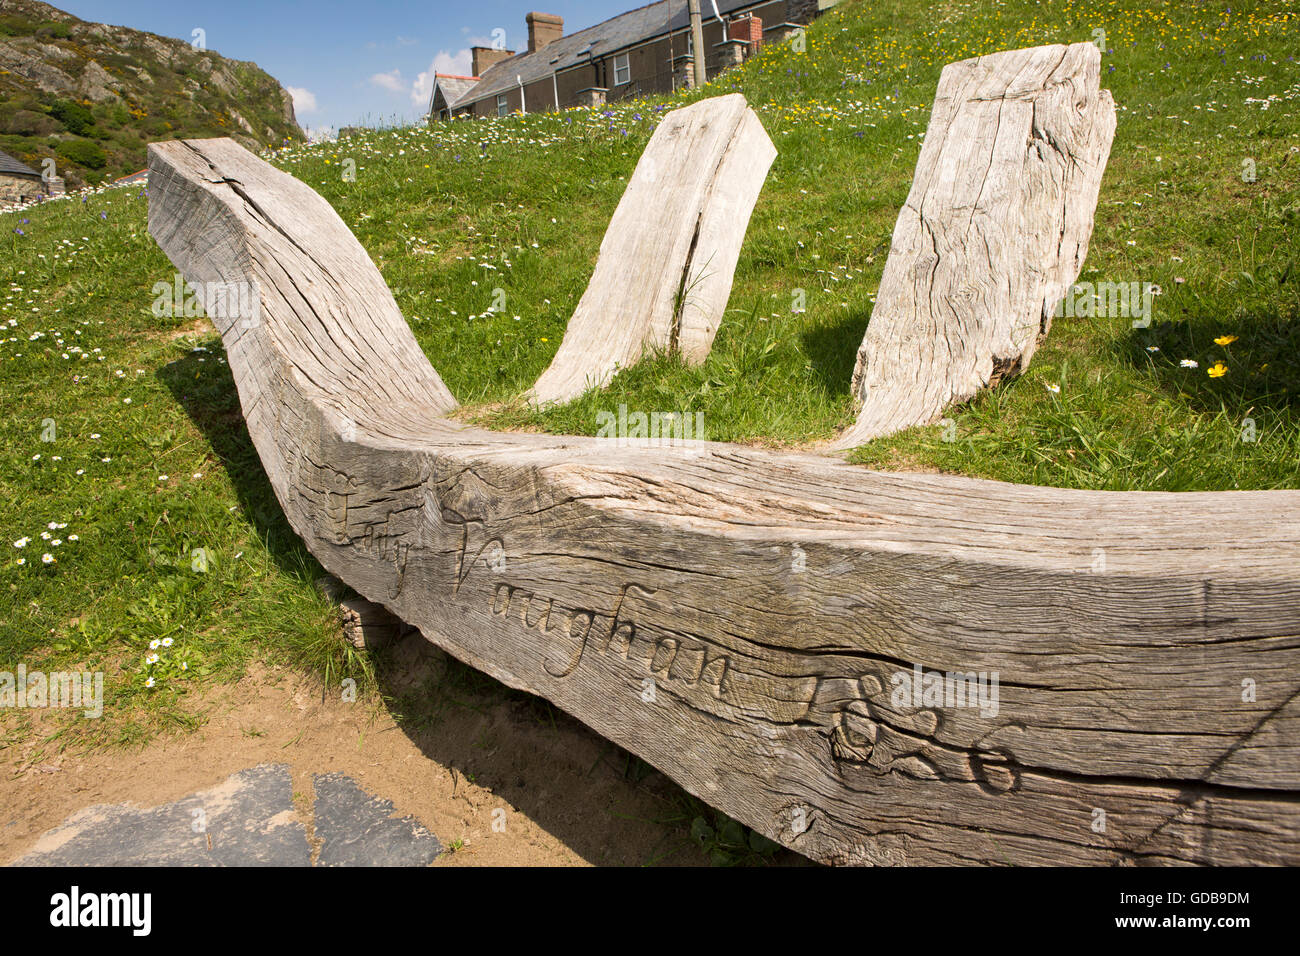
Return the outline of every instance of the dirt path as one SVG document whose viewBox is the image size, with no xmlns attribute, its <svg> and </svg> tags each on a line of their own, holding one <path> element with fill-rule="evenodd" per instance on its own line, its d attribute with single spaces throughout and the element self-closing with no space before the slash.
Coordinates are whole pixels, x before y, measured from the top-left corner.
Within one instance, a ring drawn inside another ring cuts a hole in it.
<svg viewBox="0 0 1300 956">
<path fill-rule="evenodd" d="M 707 862 L 686 832 L 694 809 L 673 783 L 578 723 L 538 701 L 512 692 L 447 658 L 416 635 L 394 649 L 415 688 L 433 679 L 438 708 L 406 714 L 400 725 L 385 705 L 343 702 L 335 692 L 323 698 L 320 685 L 288 669 L 257 667 L 236 684 L 212 688 L 195 705 L 208 719 L 198 731 L 156 738 L 141 749 L 111 748 L 31 762 L 42 734 L 37 715 L 27 744 L 12 747 L 0 757 L 0 862 L 9 863 L 35 850 L 42 836 L 90 806 L 127 804 L 150 809 L 225 785 L 234 774 L 262 765 L 288 766 L 294 819 L 311 837 L 318 774 L 341 773 L 377 800 L 391 802 L 393 813 L 427 829 L 444 848 L 433 865 L 668 865 Z M 448 671 L 463 678 L 448 689 Z"/>
</svg>

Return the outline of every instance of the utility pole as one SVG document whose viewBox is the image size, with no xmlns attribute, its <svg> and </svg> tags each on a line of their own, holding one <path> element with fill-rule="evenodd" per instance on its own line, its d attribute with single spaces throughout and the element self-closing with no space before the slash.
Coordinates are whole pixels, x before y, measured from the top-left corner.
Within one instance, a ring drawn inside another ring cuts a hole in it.
<svg viewBox="0 0 1300 956">
<path fill-rule="evenodd" d="M 689 15 L 693 49 L 694 73 L 695 84 L 697 88 L 701 87 L 707 82 L 706 75 L 703 33 L 699 0 L 688 0 Z"/>
</svg>

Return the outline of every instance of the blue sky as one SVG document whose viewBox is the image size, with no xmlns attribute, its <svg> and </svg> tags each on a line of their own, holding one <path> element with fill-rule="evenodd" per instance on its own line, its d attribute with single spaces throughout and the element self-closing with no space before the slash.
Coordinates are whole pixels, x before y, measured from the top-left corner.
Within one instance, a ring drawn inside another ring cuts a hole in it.
<svg viewBox="0 0 1300 956">
<path fill-rule="evenodd" d="M 393 119 L 414 120 L 427 110 L 432 72 L 469 74 L 469 46 L 490 45 L 494 30 L 503 29 L 508 49 L 527 49 L 525 14 L 532 9 L 563 16 L 566 35 L 643 4 L 646 0 L 434 0 L 422 3 L 387 0 L 324 0 L 298 3 L 281 0 L 226 0 L 216 3 L 187 0 L 54 0 L 55 5 L 85 20 L 117 24 L 190 41 L 195 29 L 204 29 L 207 47 L 225 56 L 255 62 L 293 92 L 299 125 L 313 130 Z"/>
</svg>

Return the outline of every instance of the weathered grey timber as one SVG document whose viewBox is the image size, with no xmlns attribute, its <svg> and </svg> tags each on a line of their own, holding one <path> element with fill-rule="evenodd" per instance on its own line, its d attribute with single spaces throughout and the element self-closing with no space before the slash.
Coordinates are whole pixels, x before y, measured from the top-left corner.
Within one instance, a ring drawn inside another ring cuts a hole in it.
<svg viewBox="0 0 1300 956">
<path fill-rule="evenodd" d="M 1099 88 L 1100 53 L 1093 43 L 1077 43 L 1003 52 L 945 66 L 910 193 L 898 218 L 875 306 L 856 361 L 852 390 L 861 406 L 856 424 L 835 443 L 844 448 L 937 419 L 948 405 L 967 401 L 983 388 L 1026 368 L 1053 315 L 1082 268 L 1092 230 L 1100 183 L 1115 130 L 1115 109 L 1110 93 Z"/>
<path fill-rule="evenodd" d="M 326 569 L 457 657 L 511 686 L 542 695 L 738 820 L 816 860 L 841 864 L 1300 863 L 1300 492 L 1108 493 L 1013 485 L 953 476 L 875 473 L 826 456 L 707 443 L 690 447 L 627 447 L 606 439 L 489 432 L 445 419 L 452 400 L 385 291 L 382 278 L 342 221 L 310 188 L 223 139 L 150 146 L 150 233 L 191 282 L 257 284 L 259 316 L 216 314 L 252 439 L 291 525 Z M 913 668 L 945 675 L 943 696 L 900 694 Z"/>
<path fill-rule="evenodd" d="M 750 217 L 776 151 L 756 115 L 739 93 L 707 99 L 667 114 L 652 136 L 606 231 L 592 278 L 569 323 L 558 351 L 529 394 L 537 405 L 564 402 L 608 381 L 618 370 L 636 363 L 646 351 L 677 352 L 690 364 L 701 364 L 708 354 L 727 305 L 738 257 Z"/>
</svg>

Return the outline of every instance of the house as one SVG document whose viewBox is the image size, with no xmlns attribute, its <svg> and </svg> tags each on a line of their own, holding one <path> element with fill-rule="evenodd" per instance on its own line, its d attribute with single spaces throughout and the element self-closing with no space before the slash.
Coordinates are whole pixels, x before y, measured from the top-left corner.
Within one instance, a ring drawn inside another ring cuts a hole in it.
<svg viewBox="0 0 1300 956">
<path fill-rule="evenodd" d="M 48 191 L 40 173 L 27 166 L 8 154 L 0 151 L 0 202 L 9 203 L 30 202 L 47 195 Z"/>
<path fill-rule="evenodd" d="M 692 42 L 687 0 L 659 0 L 564 37 L 562 17 L 536 12 L 527 14 L 528 50 L 521 52 L 483 47 L 471 48 L 474 76 L 456 99 L 449 99 L 450 85 L 442 88 L 443 108 L 431 103 L 429 118 L 503 116 L 517 111 L 532 112 L 597 105 L 654 93 L 666 93 L 694 83 Z M 700 0 L 707 79 L 758 51 L 763 43 L 784 39 L 836 0 Z"/>
<path fill-rule="evenodd" d="M 470 77 L 448 74 L 436 73 L 428 117 L 430 121 L 451 119 L 451 105 L 463 97 L 480 81 L 477 75 Z"/>
</svg>

